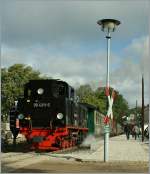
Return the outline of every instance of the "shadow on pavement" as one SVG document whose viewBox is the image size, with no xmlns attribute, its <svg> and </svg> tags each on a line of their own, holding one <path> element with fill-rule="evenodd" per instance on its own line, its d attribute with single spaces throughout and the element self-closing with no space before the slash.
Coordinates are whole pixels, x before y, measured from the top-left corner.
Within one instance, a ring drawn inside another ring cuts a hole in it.
<svg viewBox="0 0 150 174">
<path fill-rule="evenodd" d="M 37 169 L 33 168 L 35 169 L 32 168 L 30 168 L 24 169 L 26 168 L 15 169 L 11 167 L 8 167 L 4 165 L 2 165 L 1 169 L 1 173 L 48 173 L 44 170 Z M 49 169 L 49 172 L 51 172 L 51 173 L 55 171 L 51 171 Z"/>
<path fill-rule="evenodd" d="M 15 146 L 12 144 L 10 144 L 6 142 L 5 142 L 1 144 L 1 152 L 5 153 L 12 152 L 23 152 L 24 153 L 33 151 L 30 149 L 30 145 L 25 142 L 21 142 L 16 144 L 16 146 Z"/>
</svg>

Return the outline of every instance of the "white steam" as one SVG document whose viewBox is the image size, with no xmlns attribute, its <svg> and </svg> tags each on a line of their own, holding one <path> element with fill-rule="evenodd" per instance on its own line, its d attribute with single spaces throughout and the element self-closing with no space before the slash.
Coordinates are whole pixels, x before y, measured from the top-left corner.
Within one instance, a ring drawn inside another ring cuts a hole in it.
<svg viewBox="0 0 150 174">
<path fill-rule="evenodd" d="M 99 141 L 103 139 L 102 137 L 95 138 L 95 136 L 90 134 L 90 136 L 89 134 L 83 142 L 81 146 L 85 146 L 88 147 L 89 146 L 91 151 L 94 151 L 101 147 L 102 147 L 102 142 L 104 141 Z"/>
</svg>

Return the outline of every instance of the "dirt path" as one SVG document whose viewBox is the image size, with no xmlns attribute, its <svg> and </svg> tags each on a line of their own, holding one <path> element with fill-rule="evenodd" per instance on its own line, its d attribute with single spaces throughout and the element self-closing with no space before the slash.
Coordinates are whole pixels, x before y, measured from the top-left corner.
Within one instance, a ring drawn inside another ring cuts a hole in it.
<svg viewBox="0 0 150 174">
<path fill-rule="evenodd" d="M 119 172 L 144 173 L 148 173 L 148 162 L 110 162 L 106 163 L 102 162 L 84 162 L 70 161 L 66 162 L 58 161 L 57 162 L 53 161 L 46 161 L 48 160 L 32 164 L 19 169 L 15 169 L 10 172 L 13 173 L 69 173 L 75 172 L 79 173 L 82 172 L 86 173 L 103 172 Z"/>
</svg>

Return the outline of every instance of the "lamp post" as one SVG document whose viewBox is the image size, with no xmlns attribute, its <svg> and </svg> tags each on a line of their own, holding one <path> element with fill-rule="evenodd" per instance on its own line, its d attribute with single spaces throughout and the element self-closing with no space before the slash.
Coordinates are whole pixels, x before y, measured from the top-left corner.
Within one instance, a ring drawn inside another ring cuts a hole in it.
<svg viewBox="0 0 150 174">
<path fill-rule="evenodd" d="M 113 114 L 112 116 L 112 111 L 113 99 L 114 97 L 113 92 L 111 98 L 109 92 L 110 83 L 109 78 L 110 80 L 109 71 L 109 67 L 110 51 L 110 46 L 111 32 L 114 32 L 116 28 L 120 23 L 120 21 L 113 19 L 103 19 L 101 20 L 100 20 L 96 23 L 99 24 L 101 27 L 102 31 L 106 32 L 107 46 L 107 69 L 106 86 L 106 95 L 108 98 L 108 104 L 109 102 L 107 113 L 104 119 L 104 125 L 105 123 L 104 130 L 104 162 L 106 162 L 108 161 L 109 147 L 109 117 L 111 117 L 112 118 Z"/>
</svg>

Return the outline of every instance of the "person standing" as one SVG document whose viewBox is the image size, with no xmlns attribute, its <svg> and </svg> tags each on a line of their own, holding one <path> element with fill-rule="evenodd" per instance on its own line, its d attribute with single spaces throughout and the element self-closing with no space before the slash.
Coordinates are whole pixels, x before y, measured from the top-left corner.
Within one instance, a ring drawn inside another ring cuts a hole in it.
<svg viewBox="0 0 150 174">
<path fill-rule="evenodd" d="M 135 125 L 131 126 L 131 130 L 132 138 L 136 137 L 135 136 L 135 131 L 134 126 Z"/>
<path fill-rule="evenodd" d="M 138 135 L 138 139 L 139 137 L 139 131 L 140 131 L 138 126 L 136 125 L 133 127 L 135 139 L 136 141 Z"/>
<path fill-rule="evenodd" d="M 126 126 L 125 124 L 124 131 L 126 135 L 128 141 L 130 137 L 130 127 L 128 123 Z"/>
</svg>

